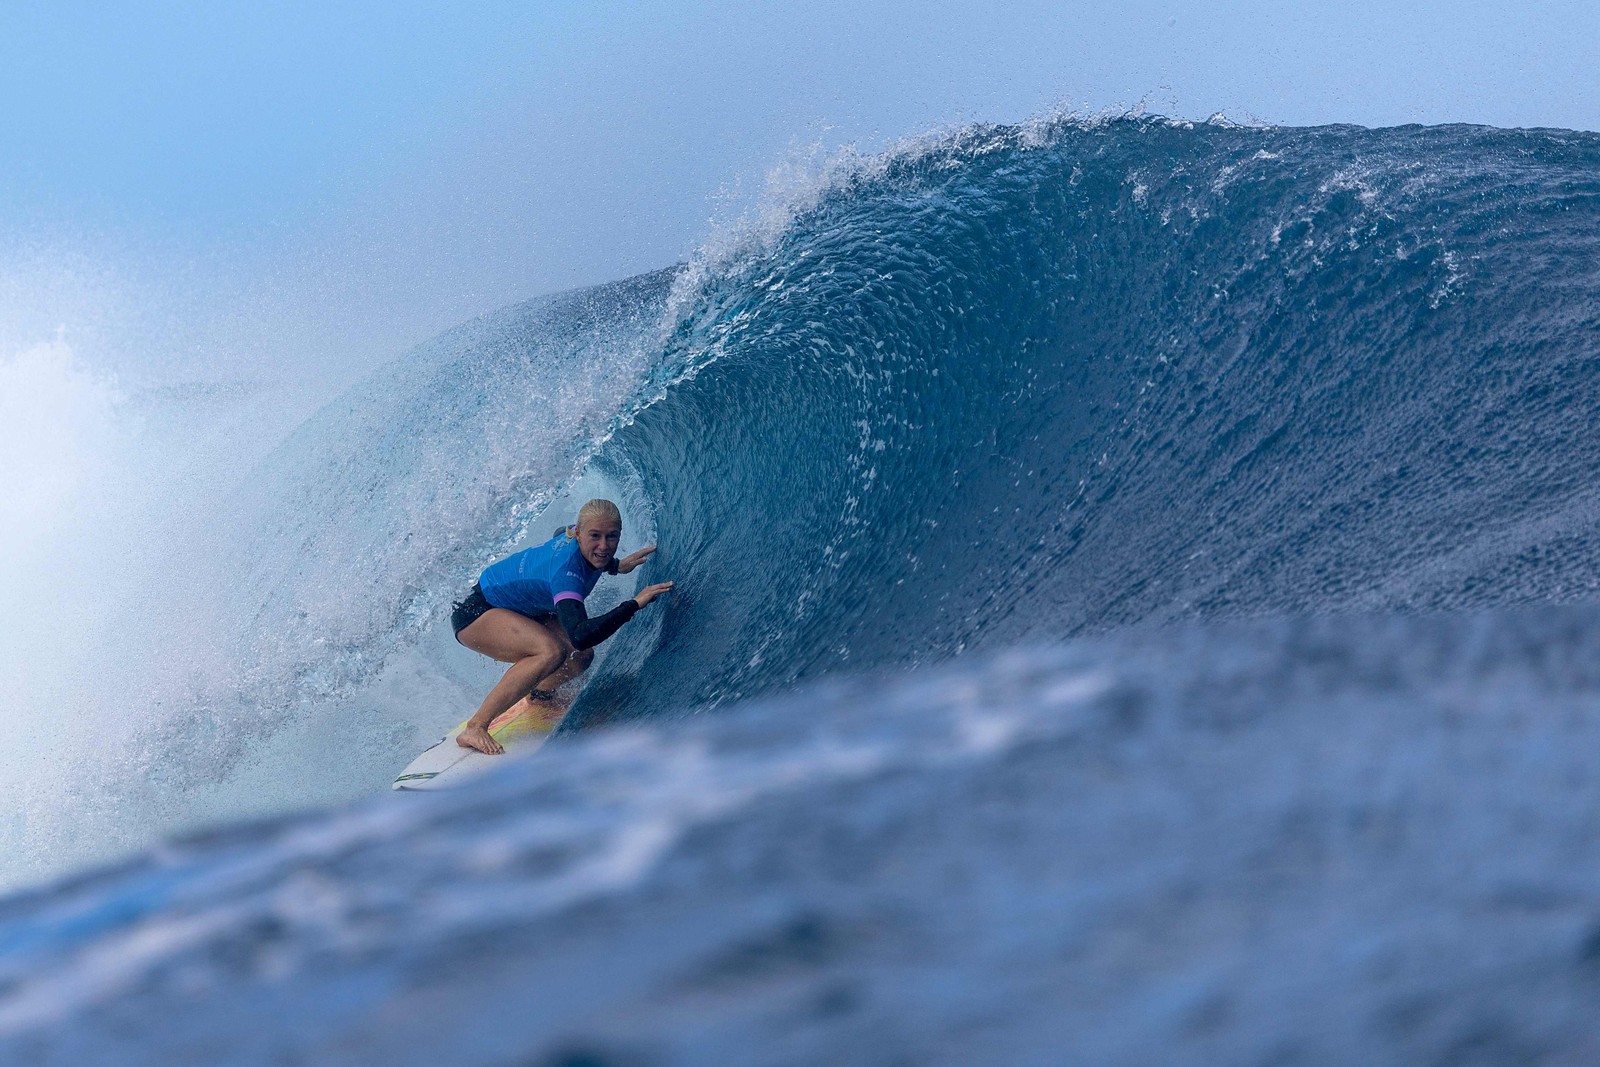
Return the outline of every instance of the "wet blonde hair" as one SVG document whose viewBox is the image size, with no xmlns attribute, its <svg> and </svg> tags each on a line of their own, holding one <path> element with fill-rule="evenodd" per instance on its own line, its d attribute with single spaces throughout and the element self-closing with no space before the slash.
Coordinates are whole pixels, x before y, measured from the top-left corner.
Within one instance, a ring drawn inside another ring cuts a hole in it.
<svg viewBox="0 0 1600 1067">
<path fill-rule="evenodd" d="M 575 530 L 582 527 L 586 521 L 599 520 L 611 520 L 621 526 L 622 519 L 617 505 L 608 500 L 596 498 L 588 501 L 580 508 L 574 526 Z"/>
</svg>

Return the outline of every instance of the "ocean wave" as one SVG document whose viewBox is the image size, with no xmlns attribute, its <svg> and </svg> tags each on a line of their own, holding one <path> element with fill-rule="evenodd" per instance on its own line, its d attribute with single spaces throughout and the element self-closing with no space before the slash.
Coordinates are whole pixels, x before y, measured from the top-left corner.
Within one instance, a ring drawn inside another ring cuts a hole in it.
<svg viewBox="0 0 1600 1067">
<path fill-rule="evenodd" d="M 627 658 L 649 657 L 634 687 L 591 686 L 587 718 L 716 705 L 835 669 L 929 662 L 984 643 L 1084 635 L 1136 623 L 1247 614 L 1470 608 L 1587 598 L 1594 592 L 1595 442 L 1587 427 L 1600 403 L 1594 360 L 1598 138 L 1585 134 L 1464 127 L 1268 129 L 1130 119 L 967 130 L 859 166 L 829 169 L 783 212 L 681 279 L 670 342 L 657 366 L 672 369 L 670 390 L 626 420 L 595 461 L 643 486 L 662 546 L 657 569 L 681 587 L 659 641 L 632 641 Z"/>
</svg>

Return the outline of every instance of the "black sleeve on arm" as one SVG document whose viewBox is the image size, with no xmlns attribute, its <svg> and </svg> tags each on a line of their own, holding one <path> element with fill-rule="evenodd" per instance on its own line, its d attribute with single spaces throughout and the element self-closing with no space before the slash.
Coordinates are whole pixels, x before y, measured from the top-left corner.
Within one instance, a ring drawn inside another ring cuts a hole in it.
<svg viewBox="0 0 1600 1067">
<path fill-rule="evenodd" d="M 589 618 L 581 600 L 567 597 L 556 604 L 559 621 L 575 649 L 586 649 L 598 644 L 612 635 L 640 609 L 637 602 L 631 598 L 625 600 L 615 608 L 603 615 L 594 619 Z"/>
</svg>

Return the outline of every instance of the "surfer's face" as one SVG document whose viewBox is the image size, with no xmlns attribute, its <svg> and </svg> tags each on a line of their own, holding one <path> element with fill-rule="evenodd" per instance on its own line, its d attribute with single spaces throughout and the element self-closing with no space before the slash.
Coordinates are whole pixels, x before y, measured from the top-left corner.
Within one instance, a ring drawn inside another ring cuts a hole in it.
<svg viewBox="0 0 1600 1067">
<path fill-rule="evenodd" d="M 590 565 L 598 569 L 604 569 L 615 556 L 620 542 L 621 527 L 619 523 L 604 519 L 595 519 L 579 525 L 577 533 L 581 553 Z"/>
</svg>

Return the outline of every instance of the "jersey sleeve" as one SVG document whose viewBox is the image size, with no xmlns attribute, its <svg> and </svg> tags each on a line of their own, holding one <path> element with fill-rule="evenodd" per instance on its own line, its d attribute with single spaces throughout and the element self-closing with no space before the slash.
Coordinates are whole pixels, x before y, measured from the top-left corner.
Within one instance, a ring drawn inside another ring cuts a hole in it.
<svg viewBox="0 0 1600 1067">
<path fill-rule="evenodd" d="M 550 582 L 552 604 L 558 605 L 565 600 L 576 600 L 581 603 L 586 597 L 588 588 L 581 565 L 575 556 L 559 569 Z"/>
</svg>

